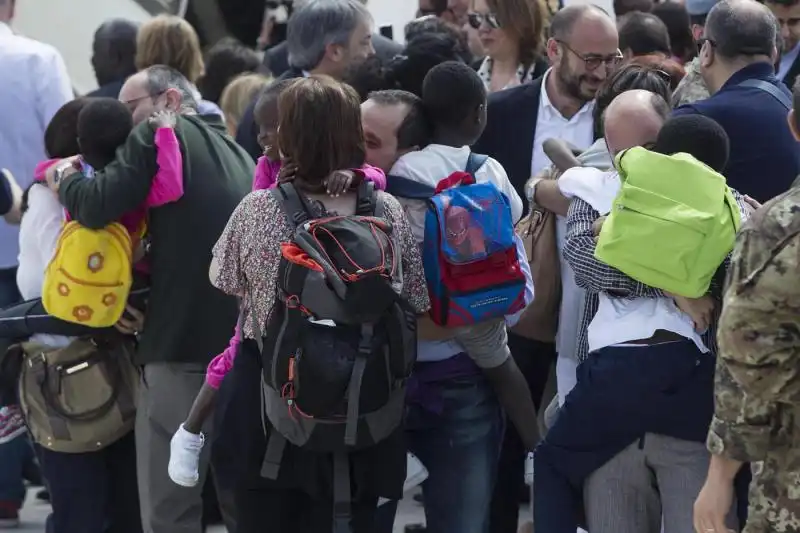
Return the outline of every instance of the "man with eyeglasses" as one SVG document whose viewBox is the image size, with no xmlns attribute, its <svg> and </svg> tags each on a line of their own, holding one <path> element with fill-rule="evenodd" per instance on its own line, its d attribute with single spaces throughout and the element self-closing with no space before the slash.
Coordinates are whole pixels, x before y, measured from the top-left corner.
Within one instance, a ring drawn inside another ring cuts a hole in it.
<svg viewBox="0 0 800 533">
<path fill-rule="evenodd" d="M 596 139 L 593 111 L 595 94 L 607 77 L 617 69 L 622 60 L 615 21 L 601 8 L 586 4 L 565 7 L 552 18 L 546 52 L 552 66 L 542 77 L 527 84 L 494 93 L 489 97 L 487 127 L 473 151 L 490 155 L 503 165 L 513 185 L 522 198 L 525 193 L 525 184 L 531 176 L 537 176 L 552 164 L 543 149 L 544 142 L 552 137 L 562 139 L 581 151 L 590 147 Z M 560 362 L 574 360 L 584 292 L 575 285 L 574 274 L 559 253 L 562 289 L 557 332 L 535 332 L 515 330 L 509 333 L 509 348 L 527 380 L 537 409 L 541 408 L 542 399 L 551 368 L 559 353 L 557 373 L 562 372 L 574 382 L 575 367 Z M 493 504 L 492 533 L 506 533 L 510 526 L 494 522 L 513 523 L 506 517 L 516 516 L 516 505 L 523 482 L 525 450 L 515 430 L 508 426 L 503 443 Z M 564 216 L 557 216 L 557 248 L 562 249 L 566 232 Z M 540 280 L 546 284 L 554 280 Z"/>
<path fill-rule="evenodd" d="M 186 414 L 204 381 L 205 369 L 212 356 L 225 348 L 238 315 L 237 302 L 208 284 L 211 250 L 236 206 L 252 187 L 253 164 L 249 156 L 228 134 L 219 116 L 198 114 L 192 86 L 183 75 L 166 66 L 153 66 L 128 78 L 121 90 L 118 99 L 129 107 L 136 125 L 122 148 L 118 150 L 116 160 L 90 178 L 83 177 L 69 161 L 54 166 L 47 172 L 47 181 L 74 220 L 91 229 L 102 228 L 143 203 L 158 167 L 153 128 L 145 120 L 155 112 L 168 111 L 178 114 L 175 130 L 183 157 L 184 196 L 175 203 L 150 211 L 146 227 L 151 241 L 150 263 L 151 283 L 144 324 L 124 324 L 132 334 L 139 332 L 135 363 L 142 367 L 142 384 L 138 393 L 136 431 L 137 471 L 143 528 L 149 533 L 194 533 L 202 530 L 202 491 L 211 450 L 202 453 L 199 484 L 191 489 L 172 484 L 167 476 L 171 437 Z"/>
</svg>

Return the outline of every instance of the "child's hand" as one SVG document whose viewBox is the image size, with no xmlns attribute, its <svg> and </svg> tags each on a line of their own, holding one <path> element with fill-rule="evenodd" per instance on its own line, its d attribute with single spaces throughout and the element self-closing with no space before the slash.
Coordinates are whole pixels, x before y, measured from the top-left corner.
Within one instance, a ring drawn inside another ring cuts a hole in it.
<svg viewBox="0 0 800 533">
<path fill-rule="evenodd" d="M 690 316 L 694 323 L 695 331 L 702 334 L 710 325 L 712 321 L 716 303 L 712 297 L 707 295 L 697 298 L 688 298 L 668 293 L 664 293 L 668 296 L 672 297 L 677 307 L 686 314 Z"/>
<path fill-rule="evenodd" d="M 606 216 L 601 216 L 593 222 L 592 227 L 593 233 L 596 241 L 598 239 L 604 223 L 606 219 Z"/>
<path fill-rule="evenodd" d="M 295 178 L 297 171 L 297 166 L 289 160 L 284 160 L 279 172 L 277 180 L 279 183 L 283 183 L 291 181 Z"/>
<path fill-rule="evenodd" d="M 149 119 L 149 123 L 154 129 L 165 128 L 174 128 L 177 120 L 177 116 L 174 112 L 167 110 L 161 110 L 153 113 Z"/>
<path fill-rule="evenodd" d="M 352 187 L 359 184 L 361 180 L 361 176 L 357 173 L 349 170 L 337 170 L 332 173 L 325 181 L 326 190 L 329 195 L 333 197 L 337 197 L 346 192 Z"/>
</svg>

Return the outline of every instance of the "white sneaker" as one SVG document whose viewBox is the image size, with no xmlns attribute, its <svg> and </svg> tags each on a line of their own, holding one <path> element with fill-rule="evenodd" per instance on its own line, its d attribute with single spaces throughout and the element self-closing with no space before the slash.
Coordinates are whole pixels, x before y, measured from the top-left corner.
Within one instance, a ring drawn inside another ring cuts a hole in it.
<svg viewBox="0 0 800 533">
<path fill-rule="evenodd" d="M 188 432 L 181 423 L 181 425 L 171 440 L 170 447 L 170 457 L 168 465 L 168 473 L 171 480 L 178 485 L 186 487 L 195 487 L 199 481 L 199 459 L 204 444 L 205 438 L 202 432 L 198 435 Z"/>
<path fill-rule="evenodd" d="M 407 476 L 403 488 L 404 493 L 408 492 L 423 483 L 428 478 L 429 474 L 426 468 L 416 456 L 409 452 L 407 452 Z"/>
</svg>

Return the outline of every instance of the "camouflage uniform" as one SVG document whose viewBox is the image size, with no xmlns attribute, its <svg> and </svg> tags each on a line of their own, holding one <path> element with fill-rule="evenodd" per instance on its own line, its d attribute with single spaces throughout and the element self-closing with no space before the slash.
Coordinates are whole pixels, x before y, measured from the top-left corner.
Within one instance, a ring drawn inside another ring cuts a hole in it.
<svg viewBox="0 0 800 533">
<path fill-rule="evenodd" d="M 703 79 L 700 74 L 699 67 L 699 57 L 696 57 L 689 63 L 685 67 L 686 74 L 675 90 L 672 97 L 672 103 L 673 107 L 691 103 L 708 98 L 710 94 Z"/>
<path fill-rule="evenodd" d="M 719 349 L 715 387 L 716 407 L 707 442 L 711 453 L 752 464 L 754 477 L 750 492 L 749 520 L 743 533 L 800 533 L 800 278 L 800 188 L 795 188 L 772 200 L 754 214 L 739 234 L 733 254 L 718 332 Z"/>
</svg>

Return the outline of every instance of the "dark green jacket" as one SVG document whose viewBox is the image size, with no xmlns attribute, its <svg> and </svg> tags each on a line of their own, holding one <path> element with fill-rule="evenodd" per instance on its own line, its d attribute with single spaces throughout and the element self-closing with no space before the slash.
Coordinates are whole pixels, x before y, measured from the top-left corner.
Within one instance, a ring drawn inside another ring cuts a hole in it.
<svg viewBox="0 0 800 533">
<path fill-rule="evenodd" d="M 212 249 L 234 209 L 251 188 L 254 170 L 252 160 L 227 133 L 218 117 L 187 115 L 178 118 L 176 132 L 183 158 L 184 196 L 176 202 L 152 209 L 149 214 L 151 290 L 145 327 L 140 337 L 136 363 L 166 362 L 205 363 L 226 347 L 237 319 L 237 302 L 211 286 L 208 275 Z M 116 160 L 90 179 L 77 174 L 64 180 L 59 191 L 61 201 L 74 219 L 90 228 L 101 228 L 144 203 L 157 169 L 153 130 L 145 121 L 134 129 L 124 146 L 118 150 Z"/>
</svg>

